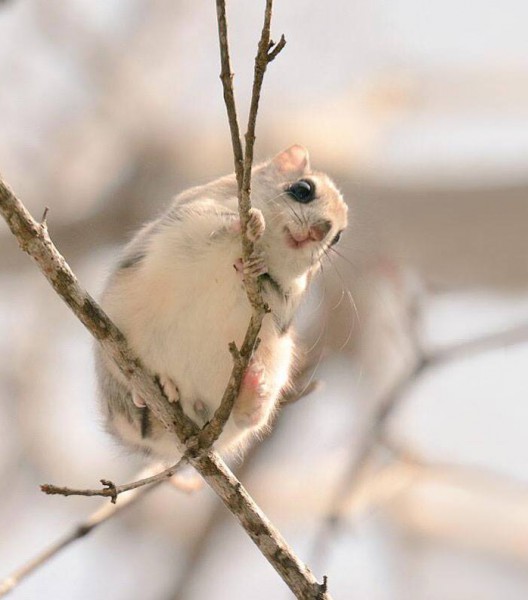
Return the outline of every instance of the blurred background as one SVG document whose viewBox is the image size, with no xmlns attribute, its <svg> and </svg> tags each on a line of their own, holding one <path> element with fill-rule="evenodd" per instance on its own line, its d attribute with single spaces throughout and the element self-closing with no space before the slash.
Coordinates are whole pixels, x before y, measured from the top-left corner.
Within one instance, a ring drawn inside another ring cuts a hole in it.
<svg viewBox="0 0 528 600">
<path fill-rule="evenodd" d="M 318 577 L 328 575 L 331 594 L 341 600 L 520 600 L 528 597 L 528 95 L 528 4 L 518 1 L 462 3 L 451 0 L 365 0 L 324 2 L 276 0 L 273 28 L 275 40 L 284 32 L 288 45 L 266 74 L 257 130 L 257 158 L 265 158 L 296 142 L 309 147 L 313 165 L 332 174 L 350 205 L 351 225 L 312 290 L 297 324 L 308 366 L 301 387 L 320 381 L 315 392 L 283 408 L 272 434 L 232 465 L 257 502 Z M 176 192 L 232 171 L 230 140 L 221 91 L 214 2 L 157 0 L 13 0 L 0 2 L 0 171 L 37 219 L 49 205 L 49 232 L 85 287 L 97 297 L 120 247 L 143 221 L 156 215 Z M 104 434 L 97 410 L 90 338 L 0 223 L 0 576 L 5 577 L 104 504 L 97 499 L 45 497 L 37 486 L 43 482 L 95 488 L 101 476 L 125 483 L 143 466 Z M 166 485 L 149 494 L 44 565 L 10 594 L 15 599 L 201 600 L 290 598 L 287 588 L 208 488 L 187 496 Z M 253 61 L 265 2 L 230 1 L 228 8 L 237 97 L 243 123 L 247 112 Z"/>
</svg>

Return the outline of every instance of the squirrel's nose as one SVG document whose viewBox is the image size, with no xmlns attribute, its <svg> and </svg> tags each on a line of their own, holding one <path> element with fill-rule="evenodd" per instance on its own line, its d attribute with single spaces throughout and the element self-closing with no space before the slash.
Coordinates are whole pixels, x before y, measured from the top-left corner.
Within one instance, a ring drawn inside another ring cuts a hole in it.
<svg viewBox="0 0 528 600">
<path fill-rule="evenodd" d="M 324 220 L 317 223 L 310 228 L 310 238 L 315 241 L 319 241 L 323 240 L 332 228 L 332 224 L 329 220 Z"/>
</svg>

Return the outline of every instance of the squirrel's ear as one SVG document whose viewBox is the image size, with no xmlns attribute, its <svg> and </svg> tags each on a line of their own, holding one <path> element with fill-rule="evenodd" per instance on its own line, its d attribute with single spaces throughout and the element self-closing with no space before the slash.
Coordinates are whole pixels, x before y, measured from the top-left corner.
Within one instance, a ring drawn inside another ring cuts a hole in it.
<svg viewBox="0 0 528 600">
<path fill-rule="evenodd" d="M 300 145 L 294 145 L 276 155 L 272 160 L 272 164 L 282 173 L 287 174 L 302 174 L 310 169 L 308 149 Z"/>
</svg>

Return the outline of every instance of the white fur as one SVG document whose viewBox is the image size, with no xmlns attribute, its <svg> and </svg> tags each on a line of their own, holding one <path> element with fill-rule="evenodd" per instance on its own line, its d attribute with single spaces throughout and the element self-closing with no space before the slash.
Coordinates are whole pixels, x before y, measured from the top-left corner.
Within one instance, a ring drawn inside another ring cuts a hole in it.
<svg viewBox="0 0 528 600">
<path fill-rule="evenodd" d="M 129 246 L 129 252 L 140 246 L 145 257 L 134 267 L 121 269 L 111 279 L 103 297 L 103 307 L 125 334 L 132 348 L 151 372 L 173 379 L 177 386 L 184 411 L 198 423 L 199 417 L 193 405 L 198 400 L 205 403 L 210 417 L 218 406 L 230 375 L 233 363 L 227 346 L 232 340 L 240 347 L 251 316 L 251 310 L 239 275 L 233 266 L 241 256 L 240 235 L 236 233 L 236 186 L 232 176 L 183 193 L 171 206 L 177 213 L 174 219 L 166 217 L 142 230 Z M 299 159 L 299 147 L 293 147 L 270 162 L 256 169 L 253 179 L 253 205 L 262 211 L 266 221 L 265 235 L 257 244 L 265 256 L 269 269 L 287 295 L 287 300 L 280 302 L 270 291 L 266 298 L 274 313 L 293 314 L 325 245 L 316 244 L 306 249 L 290 249 L 285 244 L 284 227 L 300 227 L 286 205 L 293 202 L 284 193 L 285 186 L 309 170 L 306 150 Z M 253 359 L 263 370 L 268 398 L 263 415 L 252 429 L 238 427 L 231 417 L 219 441 L 220 448 L 235 448 L 251 433 L 262 429 L 269 421 L 281 392 L 288 382 L 293 361 L 294 345 L 291 334 L 277 331 L 273 315 L 266 315 L 260 335 L 261 342 Z M 325 175 L 314 175 L 322 191 L 318 206 L 292 206 L 308 221 L 324 218 L 334 223 L 330 237 L 346 226 L 346 208 L 337 190 Z M 148 449 L 170 460 L 177 456 L 172 434 L 143 439 L 126 418 L 114 417 L 111 427 L 125 442 Z M 302 163 L 298 172 L 294 172 L 300 158 Z M 124 379 L 112 371 L 113 375 L 123 383 Z"/>
</svg>

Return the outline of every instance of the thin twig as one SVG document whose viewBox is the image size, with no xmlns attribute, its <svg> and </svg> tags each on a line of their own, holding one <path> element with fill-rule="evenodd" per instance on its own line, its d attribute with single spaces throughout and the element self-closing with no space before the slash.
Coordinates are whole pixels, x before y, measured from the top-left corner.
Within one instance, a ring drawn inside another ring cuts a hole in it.
<svg viewBox="0 0 528 600">
<path fill-rule="evenodd" d="M 233 86 L 233 75 L 231 66 L 228 39 L 226 9 L 225 0 L 217 0 L 216 5 L 221 64 L 221 72 L 220 76 L 223 87 L 224 101 L 228 115 L 228 119 L 231 136 L 235 172 L 238 188 L 241 189 L 243 177 L 244 162 L 244 158 L 239 129 Z"/>
<path fill-rule="evenodd" d="M 72 543 L 83 538 L 111 518 L 132 506 L 159 486 L 164 480 L 159 480 L 150 486 L 136 489 L 126 496 L 119 499 L 116 504 L 106 502 L 88 518 L 49 546 L 21 567 L 15 570 L 8 576 L 0 582 L 0 597 L 4 596 L 15 589 L 20 583 L 24 579 L 53 558 Z"/>
<path fill-rule="evenodd" d="M 263 80 L 268 63 L 272 61 L 284 47 L 286 42 L 283 35 L 277 45 L 272 42 L 270 34 L 273 0 L 266 0 L 265 16 L 254 67 L 254 76 L 247 130 L 245 134 L 245 148 L 243 153 L 233 87 L 233 75 L 231 67 L 227 27 L 226 5 L 225 0 L 217 0 L 216 4 L 221 62 L 221 78 L 232 143 L 235 172 L 238 186 L 239 206 L 242 233 L 243 259 L 248 260 L 253 252 L 253 243 L 247 238 L 246 231 L 251 205 L 250 198 L 256 122 Z M 248 297 L 254 308 L 263 306 L 260 290 L 256 279 L 247 278 Z"/>
<path fill-rule="evenodd" d="M 253 161 L 253 154 L 255 139 L 256 120 L 258 111 L 263 81 L 267 66 L 278 54 L 286 44 L 286 40 L 282 34 L 280 41 L 276 46 L 271 40 L 271 34 L 272 0 L 266 0 L 265 17 L 254 65 L 254 77 L 251 101 L 249 113 L 247 131 L 245 135 L 245 148 L 242 192 L 243 190 L 243 202 L 248 201 L 250 196 L 251 172 Z M 274 45 L 275 49 L 270 53 Z M 246 207 L 249 209 L 250 205 Z"/>
<path fill-rule="evenodd" d="M 49 495 L 58 495 L 69 496 L 73 495 L 80 496 L 97 496 L 110 497 L 113 504 L 115 504 L 118 496 L 123 493 L 145 486 L 163 481 L 171 477 L 178 472 L 186 461 L 185 457 L 178 461 L 178 463 L 163 471 L 154 475 L 125 484 L 117 485 L 110 481 L 105 479 L 100 480 L 104 488 L 102 489 L 77 489 L 66 487 L 61 487 L 50 484 L 45 484 L 41 485 L 41 491 Z"/>
<path fill-rule="evenodd" d="M 235 170 L 238 188 L 238 206 L 241 225 L 242 255 L 244 261 L 249 260 L 254 250 L 254 244 L 247 236 L 247 224 L 250 216 L 251 202 L 250 198 L 256 122 L 263 80 L 268 63 L 274 59 L 286 44 L 284 35 L 275 47 L 270 37 L 270 32 L 273 0 L 266 0 L 265 16 L 254 67 L 254 76 L 250 109 L 243 153 L 233 87 L 233 76 L 230 61 L 225 0 L 216 0 L 221 65 L 221 78 L 232 142 Z M 260 281 L 256 277 L 244 276 L 244 282 L 248 299 L 254 310 L 241 348 L 237 349 L 234 343 L 229 346 L 233 359 L 233 366 L 229 381 L 220 404 L 209 423 L 203 429 L 198 436 L 200 447 L 209 447 L 218 439 L 231 413 L 235 401 L 239 393 L 243 377 L 258 343 L 258 337 L 263 320 L 269 309 L 263 299 Z"/>
<path fill-rule="evenodd" d="M 280 42 L 275 48 L 276 52 L 271 59 L 269 52 L 273 45 L 270 32 L 273 0 L 266 0 L 265 17 L 257 52 L 255 59 L 253 85 L 247 130 L 245 134 L 245 146 L 242 185 L 239 189 L 239 208 L 241 216 L 242 230 L 245 234 L 251 206 L 250 198 L 251 188 L 251 175 L 254 153 L 256 121 L 264 76 L 269 62 L 282 50 L 286 43 L 283 35 Z M 263 305 L 257 280 L 249 278 L 246 284 L 248 288 L 248 296 L 255 309 Z M 244 260 L 250 259 L 253 249 L 253 245 L 244 234 L 243 239 Z"/>
<path fill-rule="evenodd" d="M 47 227 L 47 219 L 49 211 L 49 207 L 47 206 L 46 206 L 43 212 L 43 215 L 41 219 L 41 226 L 43 227 Z"/>
</svg>

